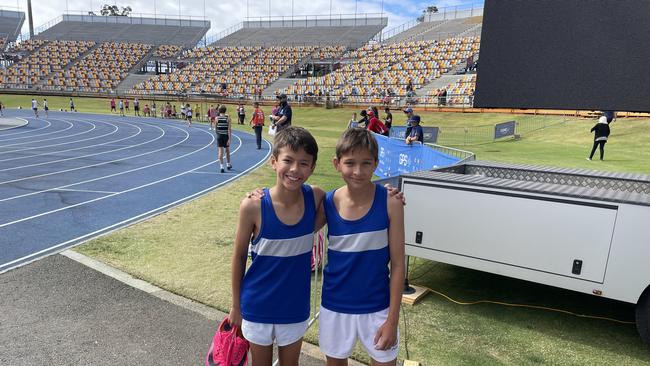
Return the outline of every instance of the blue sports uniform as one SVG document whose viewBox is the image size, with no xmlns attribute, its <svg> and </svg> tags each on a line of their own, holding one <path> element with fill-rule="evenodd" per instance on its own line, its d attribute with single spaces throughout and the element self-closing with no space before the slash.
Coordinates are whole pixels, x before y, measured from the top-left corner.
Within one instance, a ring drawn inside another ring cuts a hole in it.
<svg viewBox="0 0 650 366">
<path fill-rule="evenodd" d="M 310 186 L 304 184 L 301 188 L 304 200 L 304 215 L 297 224 L 287 225 L 281 222 L 275 213 L 269 191 L 265 189 L 261 204 L 261 226 L 259 235 L 252 241 L 252 262 L 243 279 L 241 295 L 242 316 L 245 320 L 258 323 L 287 324 L 305 321 L 309 318 L 310 302 L 311 259 L 316 211 L 313 191 Z"/>
<path fill-rule="evenodd" d="M 387 190 L 379 185 L 375 185 L 375 194 L 372 206 L 366 215 L 360 219 L 351 221 L 342 218 L 339 214 L 333 201 L 334 191 L 328 192 L 324 201 L 324 205 L 328 226 L 328 263 L 324 271 L 324 277 L 322 296 L 322 306 L 329 310 L 341 313 L 352 314 L 366 314 L 376 312 L 388 308 L 390 301 L 389 265 L 390 255 L 388 244 L 388 236 L 389 220 L 387 208 Z"/>
</svg>

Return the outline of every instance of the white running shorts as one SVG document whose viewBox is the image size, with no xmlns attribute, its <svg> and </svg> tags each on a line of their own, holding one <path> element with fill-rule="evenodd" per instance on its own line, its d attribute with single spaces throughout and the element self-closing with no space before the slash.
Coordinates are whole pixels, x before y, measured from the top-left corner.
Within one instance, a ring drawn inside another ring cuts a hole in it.
<svg viewBox="0 0 650 366">
<path fill-rule="evenodd" d="M 259 345 L 264 346 L 272 345 L 274 342 L 280 347 L 289 345 L 301 339 L 304 335 L 307 329 L 308 324 L 307 320 L 303 322 L 287 324 L 272 324 L 251 322 L 243 319 L 241 328 L 244 336 L 249 342 Z"/>
<path fill-rule="evenodd" d="M 347 359 L 351 354 L 358 338 L 370 356 L 373 360 L 383 363 L 392 361 L 397 358 L 399 345 L 399 331 L 398 331 L 396 344 L 388 350 L 379 350 L 375 349 L 374 338 L 379 328 L 386 320 L 388 316 L 388 308 L 374 313 L 366 314 L 347 314 L 335 312 L 322 307 L 321 306 L 319 318 L 319 343 L 322 352 L 330 357 L 340 359 Z"/>
</svg>

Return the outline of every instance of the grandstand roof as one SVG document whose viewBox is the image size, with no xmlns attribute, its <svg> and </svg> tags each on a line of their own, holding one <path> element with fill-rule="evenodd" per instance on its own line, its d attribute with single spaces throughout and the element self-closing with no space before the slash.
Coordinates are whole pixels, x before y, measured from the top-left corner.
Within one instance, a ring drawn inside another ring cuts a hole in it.
<svg viewBox="0 0 650 366">
<path fill-rule="evenodd" d="M 270 19 L 262 19 L 254 21 L 246 21 L 241 24 L 241 29 L 216 41 L 211 45 L 218 46 L 232 46 L 236 45 L 255 46 L 260 45 L 264 46 L 279 45 L 342 45 L 356 48 L 366 43 L 378 34 L 387 25 L 388 17 L 368 17 L 358 16 L 354 18 L 298 18 L 274 20 Z"/>
<path fill-rule="evenodd" d="M 25 12 L 12 11 L 0 9 L 0 38 L 7 38 L 7 42 L 11 42 L 15 41 L 17 37 L 20 33 L 20 30 L 25 20 Z"/>
<path fill-rule="evenodd" d="M 79 40 L 101 42 L 109 41 L 128 42 L 135 42 L 155 45 L 166 44 L 171 44 L 189 48 L 195 46 L 204 36 L 210 27 L 210 22 L 205 20 L 181 19 L 153 18 L 113 16 L 79 15 L 66 14 L 61 17 L 59 22 L 35 36 L 36 39 L 60 40 Z"/>
</svg>

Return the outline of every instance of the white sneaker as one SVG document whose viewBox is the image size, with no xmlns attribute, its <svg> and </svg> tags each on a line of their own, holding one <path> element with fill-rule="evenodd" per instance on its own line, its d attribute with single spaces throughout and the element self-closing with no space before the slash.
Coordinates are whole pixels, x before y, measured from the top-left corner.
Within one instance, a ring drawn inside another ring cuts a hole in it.
<svg viewBox="0 0 650 366">
<path fill-rule="evenodd" d="M 591 161 L 592 159 L 588 157 L 587 156 L 586 160 Z"/>
</svg>

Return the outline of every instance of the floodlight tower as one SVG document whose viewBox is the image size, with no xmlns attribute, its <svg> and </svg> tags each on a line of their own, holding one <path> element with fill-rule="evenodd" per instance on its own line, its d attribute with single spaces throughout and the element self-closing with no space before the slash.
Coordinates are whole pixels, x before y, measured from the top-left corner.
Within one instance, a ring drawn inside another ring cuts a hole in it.
<svg viewBox="0 0 650 366">
<path fill-rule="evenodd" d="M 27 7 L 28 17 L 29 29 L 30 39 L 34 37 L 33 19 L 32 15 L 32 11 L 31 0 L 27 0 Z"/>
</svg>

